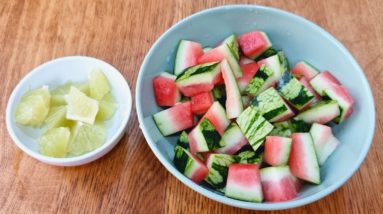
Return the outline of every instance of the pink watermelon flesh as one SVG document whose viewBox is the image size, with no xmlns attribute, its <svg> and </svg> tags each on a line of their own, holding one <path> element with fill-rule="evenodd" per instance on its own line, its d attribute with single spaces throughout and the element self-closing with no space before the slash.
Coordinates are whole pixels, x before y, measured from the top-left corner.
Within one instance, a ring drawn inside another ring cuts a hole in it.
<svg viewBox="0 0 383 214">
<path fill-rule="evenodd" d="M 314 96 L 314 100 L 313 98 L 312 104 L 314 104 L 321 100 L 321 96 L 317 93 L 316 92 L 312 87 L 306 77 L 302 76 L 304 77 L 302 77 L 298 80 L 306 87 L 308 91 L 312 93 Z"/>
<path fill-rule="evenodd" d="M 307 63 L 303 61 L 301 61 L 294 66 L 291 71 L 292 74 L 299 79 L 304 77 L 305 78 L 309 81 L 310 80 L 320 73 L 314 68 Z"/>
<path fill-rule="evenodd" d="M 299 190 L 299 182 L 297 178 L 291 174 L 291 172 L 288 166 L 281 166 L 277 167 L 270 167 L 264 168 L 260 170 L 261 181 L 263 192 L 264 197 L 266 202 L 278 202 L 290 200 L 296 198 L 298 194 Z"/>
<path fill-rule="evenodd" d="M 227 57 L 220 47 L 222 47 L 223 46 L 218 46 L 218 47 L 208 51 L 208 52 L 204 54 L 200 57 L 198 58 L 197 63 L 200 64 L 206 63 L 210 62 L 221 61 Z"/>
<path fill-rule="evenodd" d="M 351 115 L 353 111 L 353 107 L 354 101 L 352 97 L 346 88 L 342 85 L 333 85 L 326 89 L 325 89 L 324 93 L 333 100 L 337 101 L 341 109 L 341 115 L 340 115 L 338 123 L 341 123 Z"/>
<path fill-rule="evenodd" d="M 259 69 L 260 66 L 255 62 L 251 62 L 240 66 L 243 74 L 242 77 L 238 78 L 237 80 L 240 91 L 244 91 L 246 87 L 250 82 L 253 78 L 256 73 Z"/>
<path fill-rule="evenodd" d="M 160 106 L 171 106 L 175 105 L 175 103 L 179 102 L 181 98 L 181 95 L 175 83 L 176 76 L 170 74 L 163 72 L 165 73 L 162 73 L 158 76 L 153 79 L 153 85 L 154 93 L 157 105 Z"/>
<path fill-rule="evenodd" d="M 269 164 L 273 166 L 286 165 L 288 162 L 290 154 L 291 148 L 291 138 L 282 137 L 276 136 L 267 136 L 265 141 L 265 145 L 264 160 Z"/>
<path fill-rule="evenodd" d="M 227 118 L 225 109 L 222 106 L 218 101 L 215 101 L 211 106 L 204 116 L 202 117 L 198 123 L 199 124 L 204 120 L 202 119 L 207 118 L 214 126 L 218 132 L 222 135 L 223 135 L 226 129 L 229 125 L 230 124 L 230 120 Z"/>
<path fill-rule="evenodd" d="M 176 75 L 180 74 L 183 70 L 189 67 L 193 66 L 197 64 L 197 59 L 201 56 L 202 56 L 203 52 L 202 48 L 200 44 L 196 42 L 184 40 L 182 40 L 179 45 L 177 52 L 176 60 L 175 65 L 175 71 L 174 71 Z"/>
<path fill-rule="evenodd" d="M 240 66 L 241 66 L 248 64 L 256 62 L 255 61 L 251 59 L 245 57 L 241 57 L 239 62 Z"/>
<path fill-rule="evenodd" d="M 184 95 L 190 97 L 198 94 L 203 92 L 207 92 L 211 91 L 214 87 L 214 83 L 207 83 L 203 84 L 195 84 L 188 86 L 183 87 L 179 87 L 179 88 Z"/>
<path fill-rule="evenodd" d="M 262 189 L 261 184 L 258 166 L 254 164 L 231 164 L 229 167 L 225 195 L 229 197 L 241 200 L 255 202 L 261 202 L 263 199 Z"/>
<path fill-rule="evenodd" d="M 341 85 L 341 83 L 328 71 L 324 71 L 319 74 L 309 81 L 312 87 L 319 95 L 324 96 L 324 90 L 334 85 Z"/>
<path fill-rule="evenodd" d="M 253 59 L 260 55 L 269 48 L 271 47 L 271 44 L 265 33 L 260 31 L 252 31 L 247 33 L 243 34 L 238 37 L 238 42 L 240 49 L 241 47 L 242 52 L 245 56 Z"/>
<path fill-rule="evenodd" d="M 242 99 L 239 88 L 234 75 L 229 65 L 225 59 L 221 63 L 221 69 L 223 78 L 225 82 L 226 96 L 227 96 L 226 101 L 226 109 L 228 118 L 231 119 L 238 117 L 242 112 L 243 110 L 243 106 Z"/>
<path fill-rule="evenodd" d="M 199 115 L 201 115 L 207 112 L 207 111 L 213 103 L 214 101 L 214 99 L 211 93 L 212 92 L 204 92 L 202 93 L 201 93 L 192 97 L 191 98 L 191 108 L 193 113 Z"/>
<path fill-rule="evenodd" d="M 186 102 L 184 103 L 176 104 L 176 105 L 172 107 L 157 113 L 153 115 L 153 118 L 157 126 L 161 132 L 164 136 L 167 136 L 186 129 L 191 128 L 194 124 L 194 120 L 193 115 L 191 111 L 191 104 L 190 102 Z"/>
<path fill-rule="evenodd" d="M 310 131 L 314 144 L 319 164 L 323 165 L 328 158 L 335 150 L 339 144 L 340 143 L 339 141 L 333 134 L 330 127 L 322 124 L 314 123 L 311 128 Z"/>
<path fill-rule="evenodd" d="M 198 64 L 200 64 L 212 62 L 227 60 L 232 70 L 234 75 L 238 78 L 242 76 L 242 71 L 240 71 L 239 63 L 236 59 L 234 60 L 228 60 L 233 58 L 230 51 L 226 44 L 221 44 L 221 45 L 211 50 L 204 54 L 197 60 Z"/>
<path fill-rule="evenodd" d="M 318 162 L 315 151 L 314 144 L 311 137 L 310 133 L 295 133 L 291 135 L 292 141 L 292 146 L 290 155 L 289 164 L 292 174 L 297 177 L 303 180 L 317 184 L 321 183 L 320 182 L 320 172 Z"/>
<path fill-rule="evenodd" d="M 232 123 L 226 130 L 224 134 L 222 136 L 222 140 L 225 144 L 225 146 L 215 151 L 218 153 L 229 154 L 234 154 L 239 151 L 242 147 L 248 144 L 248 142 L 246 138 L 236 123 Z"/>
</svg>

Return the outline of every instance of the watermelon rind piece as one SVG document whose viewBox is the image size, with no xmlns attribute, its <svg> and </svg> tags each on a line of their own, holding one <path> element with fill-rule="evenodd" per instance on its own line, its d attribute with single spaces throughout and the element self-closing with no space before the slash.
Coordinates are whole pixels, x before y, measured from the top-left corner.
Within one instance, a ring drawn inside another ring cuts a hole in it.
<svg viewBox="0 0 383 214">
<path fill-rule="evenodd" d="M 229 166 L 227 182 L 225 190 L 225 196 L 236 199 L 245 201 L 256 202 L 262 202 L 263 200 L 262 188 L 260 178 L 259 170 L 257 165 L 253 164 L 232 164 Z"/>
<path fill-rule="evenodd" d="M 237 163 L 241 163 L 254 164 L 260 165 L 262 162 L 264 158 L 264 153 L 257 154 L 256 152 L 252 151 L 245 151 L 241 152 L 235 156 L 236 160 Z"/>
<path fill-rule="evenodd" d="M 257 62 L 249 62 L 251 63 L 243 64 L 241 65 L 242 73 L 242 77 L 238 78 L 237 77 L 238 86 L 242 94 L 246 94 L 245 90 L 246 88 L 254 77 L 255 75 L 258 71 L 260 67 Z M 243 60 L 242 58 L 241 60 Z"/>
<path fill-rule="evenodd" d="M 192 41 L 185 40 L 181 40 L 178 45 L 175 61 L 174 70 L 174 75 L 178 75 L 187 68 L 193 66 L 197 64 L 197 60 L 203 53 L 201 45 L 199 43 Z"/>
<path fill-rule="evenodd" d="M 267 136 L 265 142 L 265 162 L 273 166 L 287 165 L 289 158 L 291 149 L 291 145 L 292 141 L 291 138 L 282 137 L 278 136 Z"/>
<path fill-rule="evenodd" d="M 208 118 L 209 120 L 214 126 L 221 135 L 222 135 L 230 124 L 230 120 L 227 117 L 227 116 L 226 112 L 223 106 L 217 101 L 216 100 L 199 122 L 200 123 L 202 122 L 204 118 Z"/>
<path fill-rule="evenodd" d="M 189 149 L 189 144 L 188 135 L 186 131 L 185 131 L 181 132 L 181 133 L 179 137 L 176 145 L 180 146 L 186 149 Z"/>
<path fill-rule="evenodd" d="M 292 119 L 285 121 L 281 122 L 273 123 L 274 128 L 273 129 L 269 134 L 269 135 L 273 136 L 290 137 L 292 133 L 299 132 L 309 132 L 310 128 L 311 128 L 311 124 L 307 123 L 302 120 L 299 120 L 295 118 L 292 118 Z"/>
<path fill-rule="evenodd" d="M 290 66 L 287 58 L 284 52 L 282 51 L 278 51 L 277 54 L 279 60 L 282 68 L 283 70 L 283 72 L 287 72 L 290 71 Z"/>
<path fill-rule="evenodd" d="M 221 140 L 223 145 L 225 145 L 223 147 L 215 151 L 215 152 L 219 153 L 230 154 L 234 154 L 239 151 L 242 147 L 248 143 L 246 138 L 243 134 L 241 130 L 236 123 L 231 123 L 222 136 Z"/>
<path fill-rule="evenodd" d="M 223 43 L 227 44 L 227 45 L 229 48 L 232 54 L 233 55 L 234 55 L 237 61 L 240 59 L 239 52 L 239 46 L 237 40 L 237 36 L 234 34 L 231 35 L 224 40 Z"/>
<path fill-rule="evenodd" d="M 152 116 L 155 123 L 158 128 L 163 135 L 166 136 L 185 130 L 192 127 L 194 124 L 194 119 L 191 110 L 191 104 L 190 102 L 186 102 L 174 106 L 160 112 L 156 113 Z"/>
<path fill-rule="evenodd" d="M 339 124 L 341 123 L 350 116 L 353 111 L 353 105 L 354 101 L 353 99 L 345 87 L 341 85 L 334 85 L 324 90 L 324 94 L 331 99 L 337 101 L 338 104 L 340 108 L 340 114 L 336 119 L 335 117 L 334 121 Z"/>
<path fill-rule="evenodd" d="M 282 78 L 279 82 L 277 88 L 277 89 L 283 98 L 287 100 L 293 107 L 299 110 L 303 109 L 312 103 L 314 96 L 309 90 L 292 75 L 288 72 L 285 72 Z"/>
<path fill-rule="evenodd" d="M 277 54 L 278 52 L 277 50 L 272 47 L 269 48 L 256 58 L 255 61 L 259 61 L 261 60 Z"/>
<path fill-rule="evenodd" d="M 292 140 L 292 144 L 290 156 L 289 160 L 289 164 L 292 174 L 297 177 L 303 180 L 316 184 L 320 184 L 320 170 L 317 158 L 314 144 L 310 133 L 295 133 L 291 135 Z"/>
<path fill-rule="evenodd" d="M 327 101 L 322 101 L 316 104 L 309 109 L 305 111 L 300 113 L 295 117 L 297 120 L 301 120 L 305 122 L 306 123 L 311 123 L 309 124 L 316 123 L 325 124 L 331 121 L 340 115 L 339 105 L 336 101 L 330 100 L 331 101 L 325 100 Z"/>
<path fill-rule="evenodd" d="M 203 63 L 215 61 L 221 61 L 225 59 L 227 60 L 236 78 L 238 78 L 242 76 L 242 72 L 237 58 L 227 43 L 222 43 L 221 45 L 207 52 L 198 59 L 198 63 Z"/>
<path fill-rule="evenodd" d="M 273 136 L 290 137 L 291 134 L 293 133 L 291 128 L 291 124 L 290 120 L 281 122 L 275 123 L 273 123 L 274 128 L 273 129 L 269 134 L 269 135 Z"/>
<path fill-rule="evenodd" d="M 321 72 L 318 69 L 307 61 L 300 61 L 292 68 L 291 72 L 295 77 L 299 79 L 303 77 L 310 81 L 312 79 Z"/>
<path fill-rule="evenodd" d="M 332 132 L 331 127 L 324 125 L 316 123 L 314 123 L 311 128 L 310 131 L 311 136 L 313 140 L 319 164 L 322 166 L 329 157 L 335 150 L 340 143 L 340 141 L 334 136 Z"/>
<path fill-rule="evenodd" d="M 175 83 L 176 77 L 176 76 L 171 74 L 167 72 L 161 72 L 160 74 L 153 79 L 153 85 L 154 93 L 157 105 L 162 106 L 174 106 L 176 103 L 181 101 L 181 94 Z"/>
<path fill-rule="evenodd" d="M 222 75 L 225 83 L 226 95 L 226 110 L 228 118 L 231 119 L 238 117 L 241 114 L 243 110 L 243 106 L 241 94 L 235 77 L 227 61 L 223 60 L 221 64 Z"/>
<path fill-rule="evenodd" d="M 328 71 L 324 71 L 322 72 L 321 72 L 312 79 L 311 78 L 310 83 L 313 88 L 319 95 L 324 96 L 325 96 L 325 89 L 329 88 L 332 86 L 341 85 L 341 84 L 338 79 L 334 76 Z"/>
<path fill-rule="evenodd" d="M 272 131 L 273 127 L 273 125 L 267 121 L 255 107 L 249 106 L 250 107 L 246 108 L 236 120 L 237 123 L 241 130 L 244 134 L 252 147 L 255 151 L 261 146 L 266 136 Z"/>
<path fill-rule="evenodd" d="M 268 36 L 265 32 L 261 31 L 253 31 L 245 33 L 239 36 L 238 41 L 240 48 L 241 46 L 242 52 L 243 54 L 248 57 L 254 59 L 261 55 L 267 50 L 272 47 L 272 44 Z M 246 47 L 248 46 L 251 41 L 252 44 L 250 46 L 253 46 L 250 49 Z M 259 44 L 260 41 L 263 44 Z"/>
<path fill-rule="evenodd" d="M 261 113 L 265 119 L 271 122 L 277 122 L 282 119 L 285 120 L 294 115 L 294 113 L 279 94 L 274 88 L 270 88 L 258 94 L 251 102 L 251 105 L 255 106 Z"/>
<path fill-rule="evenodd" d="M 288 166 L 277 166 L 275 167 L 270 167 L 262 168 L 260 171 L 261 180 L 263 192 L 264 197 L 266 202 L 278 202 L 290 200 L 294 199 L 298 196 L 298 192 L 299 180 L 294 176 L 292 174 Z"/>
<path fill-rule="evenodd" d="M 209 119 L 205 118 L 204 118 L 200 124 L 199 124 L 190 132 L 188 137 L 190 146 L 191 153 L 194 154 L 198 152 L 206 152 L 215 150 L 220 148 L 224 146 L 222 141 L 221 140 L 221 136 L 217 131 L 213 124 L 211 123 Z"/>
<path fill-rule="evenodd" d="M 256 73 L 253 78 L 250 82 L 246 87 L 244 91 L 245 91 L 246 94 L 253 96 L 255 96 L 264 90 L 270 87 L 271 85 L 269 79 L 272 79 L 273 75 L 274 72 L 267 66 L 266 65 L 262 65 Z"/>
<path fill-rule="evenodd" d="M 205 181 L 218 190 L 222 190 L 226 185 L 228 170 L 229 165 L 235 162 L 235 158 L 231 155 L 225 154 L 210 154 L 207 160 L 206 161 L 206 165 L 209 170 L 208 176 L 205 179 Z"/>
<path fill-rule="evenodd" d="M 302 120 L 299 120 L 295 118 L 291 118 L 293 119 L 289 120 L 290 128 L 292 132 L 292 133 L 299 132 L 309 132 L 310 128 L 311 128 L 311 124 L 307 123 Z"/>
<path fill-rule="evenodd" d="M 207 168 L 198 158 L 194 156 L 188 151 L 184 148 L 180 146 L 176 145 L 175 148 L 175 156 L 174 154 L 173 162 L 176 168 L 183 174 L 187 177 L 198 183 L 199 183 L 206 177 L 208 173 L 208 169 Z"/>
<path fill-rule="evenodd" d="M 285 69 L 281 61 L 280 62 L 280 57 L 277 53 L 276 55 L 271 56 L 262 60 L 258 61 L 258 63 L 260 66 L 265 64 L 266 65 L 273 71 L 273 77 L 268 80 L 266 84 L 265 88 L 261 89 L 263 90 L 267 89 L 269 87 L 274 85 L 281 79 L 285 72 Z"/>
<path fill-rule="evenodd" d="M 176 83 L 177 86 L 185 96 L 193 96 L 199 93 L 211 91 L 214 87 L 214 82 L 218 75 L 220 75 L 220 62 L 212 62 L 198 65 L 185 69 L 182 73 L 177 76 Z M 198 89 L 191 92 L 188 90 L 188 87 L 197 87 L 204 84 L 208 87 Z"/>
</svg>

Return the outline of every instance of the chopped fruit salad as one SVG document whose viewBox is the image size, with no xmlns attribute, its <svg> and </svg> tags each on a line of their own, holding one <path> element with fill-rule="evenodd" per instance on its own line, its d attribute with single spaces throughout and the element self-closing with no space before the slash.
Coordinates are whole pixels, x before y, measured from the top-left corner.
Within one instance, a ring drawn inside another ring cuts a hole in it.
<svg viewBox="0 0 383 214">
<path fill-rule="evenodd" d="M 195 41 L 181 40 L 178 46 L 173 73 L 164 72 L 153 78 L 153 86 L 156 102 L 163 110 L 154 114 L 153 118 L 160 132 L 165 136 L 180 134 L 177 142 L 173 161 L 176 168 L 187 177 L 197 183 L 203 183 L 231 198 L 254 202 L 275 202 L 291 200 L 298 196 L 301 187 L 304 183 L 321 184 L 320 168 L 335 150 L 340 143 L 332 131 L 332 127 L 343 122 L 352 114 L 354 101 L 347 89 L 328 71 L 321 71 L 305 60 L 296 63 L 291 69 L 287 57 L 283 51 L 275 48 L 265 32 L 255 30 L 238 36 L 232 35 L 225 39 L 215 48 L 205 47 Z M 57 130 L 61 135 L 65 136 L 65 130 Z M 41 121 L 35 118 L 34 123 Z"/>
<path fill-rule="evenodd" d="M 48 86 L 44 86 L 26 92 L 22 97 L 16 108 L 15 115 L 15 122 L 20 125 L 42 129 L 42 134 L 36 141 L 39 145 L 39 150 L 41 154 L 52 157 L 57 157 L 61 158 L 66 157 L 78 156 L 96 149 L 102 145 L 106 139 L 106 128 L 104 122 L 112 118 L 117 108 L 117 104 L 112 94 L 110 84 L 107 78 L 101 70 L 93 70 L 89 75 L 89 80 L 84 82 L 76 83 L 69 82 L 49 90 Z"/>
</svg>

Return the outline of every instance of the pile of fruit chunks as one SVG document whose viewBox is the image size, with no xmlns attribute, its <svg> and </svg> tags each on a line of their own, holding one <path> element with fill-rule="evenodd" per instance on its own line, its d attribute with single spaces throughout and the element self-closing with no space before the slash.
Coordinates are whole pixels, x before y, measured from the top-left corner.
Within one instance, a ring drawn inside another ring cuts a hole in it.
<svg viewBox="0 0 383 214">
<path fill-rule="evenodd" d="M 341 123 L 351 115 L 354 101 L 345 87 L 328 71 L 320 71 L 308 62 L 300 60 L 291 70 L 284 52 L 276 50 L 265 32 L 256 30 L 237 36 L 231 35 L 214 48 L 202 48 L 201 44 L 193 41 L 181 40 L 178 46 L 173 74 L 164 72 L 153 79 L 153 88 L 157 105 L 167 109 L 154 114 L 153 118 L 158 128 L 164 136 L 182 133 L 175 147 L 174 164 L 180 172 L 197 183 L 206 182 L 209 186 L 229 197 L 250 202 L 276 202 L 294 199 L 298 194 L 303 183 L 321 184 L 320 168 L 341 142 L 332 134 L 331 126 Z"/>
</svg>

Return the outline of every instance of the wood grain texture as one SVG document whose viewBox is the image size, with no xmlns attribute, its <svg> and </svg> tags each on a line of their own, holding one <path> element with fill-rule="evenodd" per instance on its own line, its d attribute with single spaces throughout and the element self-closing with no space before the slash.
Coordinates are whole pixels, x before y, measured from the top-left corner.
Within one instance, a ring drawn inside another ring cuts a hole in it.
<svg viewBox="0 0 383 214">
<path fill-rule="evenodd" d="M 332 194 L 317 202 L 303 207 L 281 212 L 294 213 L 381 213 L 383 207 L 383 144 L 383 69 L 383 5 L 380 0 L 354 0 L 302 1 L 298 0 L 260 1 L 237 1 L 215 0 L 208 1 L 156 0 L 137 1 L 133 0 L 70 0 L 66 1 L 52 0 L 2 0 L 0 4 L 0 69 L 2 81 L 2 96 L 0 100 L 0 137 L 3 141 L 0 145 L 0 213 L 149 213 L 231 213 L 245 213 L 249 211 L 223 205 L 201 196 L 181 183 L 166 170 L 155 157 L 147 145 L 138 127 L 137 118 L 133 110 L 127 133 L 115 149 L 99 160 L 85 166 L 69 168 L 54 167 L 39 162 L 22 153 L 12 142 L 5 128 L 5 109 L 10 93 L 21 78 L 34 67 L 53 58 L 70 55 L 87 55 L 102 59 L 112 64 L 122 72 L 134 92 L 137 75 L 142 61 L 149 48 L 164 31 L 184 17 L 206 8 L 232 3 L 255 3 L 284 9 L 305 17 L 321 26 L 337 37 L 352 53 L 361 65 L 371 84 L 375 98 L 377 115 L 375 138 L 368 156 L 360 168 L 348 182 Z"/>
</svg>

